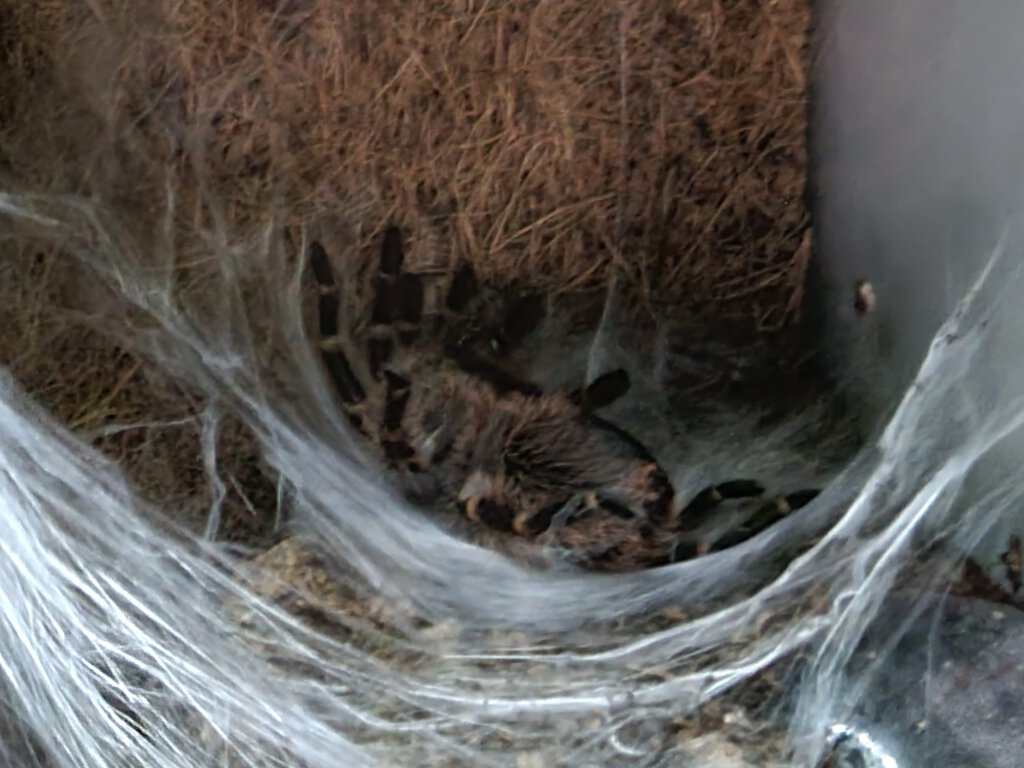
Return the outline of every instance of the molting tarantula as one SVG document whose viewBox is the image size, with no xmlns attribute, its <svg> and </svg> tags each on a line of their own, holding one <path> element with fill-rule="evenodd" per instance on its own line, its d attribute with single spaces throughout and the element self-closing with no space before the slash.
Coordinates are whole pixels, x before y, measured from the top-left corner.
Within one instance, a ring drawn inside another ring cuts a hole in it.
<svg viewBox="0 0 1024 768">
<path fill-rule="evenodd" d="M 804 490 L 766 502 L 741 526 L 710 544 L 686 535 L 723 500 L 760 497 L 765 490 L 753 480 L 732 480 L 705 489 L 684 505 L 662 467 L 638 439 L 595 413 L 627 392 L 630 378 L 624 370 L 609 371 L 578 391 L 544 391 L 512 370 L 507 357 L 538 327 L 543 315 L 542 302 L 534 297 L 509 297 L 479 284 L 471 267 L 464 265 L 449 278 L 410 273 L 406 266 L 402 238 L 397 227 L 387 229 L 369 297 L 360 292 L 358 280 L 342 283 L 323 244 L 313 241 L 308 254 L 317 292 L 321 360 L 352 425 L 393 472 L 406 495 L 417 503 L 460 510 L 469 520 L 505 540 L 528 539 L 582 567 L 616 572 L 658 566 L 747 539 L 813 498 L 818 491 Z"/>
</svg>

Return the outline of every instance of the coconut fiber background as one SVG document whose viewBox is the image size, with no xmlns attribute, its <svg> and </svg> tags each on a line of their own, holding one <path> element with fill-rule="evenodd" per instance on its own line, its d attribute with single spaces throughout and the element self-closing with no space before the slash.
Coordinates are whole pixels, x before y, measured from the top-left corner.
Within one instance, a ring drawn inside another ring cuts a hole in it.
<svg viewBox="0 0 1024 768">
<path fill-rule="evenodd" d="M 753 333 L 782 331 L 796 321 L 810 248 L 808 215 L 804 204 L 808 8 L 803 0 L 524 0 L 517 2 L 406 0 L 152 0 L 0 0 L 0 181 L 31 190 L 89 192 L 114 206 L 126 227 L 151 228 L 162 207 L 170 174 L 180 198 L 175 228 L 184 253 L 193 234 L 209 228 L 210 211 L 198 199 L 218 199 L 224 225 L 238 231 L 261 227 L 271 210 L 290 231 L 329 214 L 367 256 L 387 223 L 398 222 L 408 235 L 410 259 L 426 269 L 448 269 L 459 259 L 471 259 L 484 279 L 558 292 L 602 295 L 610 277 L 654 316 L 680 315 L 706 322 L 728 319 Z M 135 480 L 157 500 L 204 509 L 209 501 L 199 448 L 205 407 L 125 351 L 62 313 L 75 287 L 65 260 L 29 242 L 3 240 L 1 359 L 48 407 L 123 463 Z M 229 483 L 226 509 L 245 521 L 275 494 L 244 429 L 223 423 L 217 434 Z"/>
</svg>

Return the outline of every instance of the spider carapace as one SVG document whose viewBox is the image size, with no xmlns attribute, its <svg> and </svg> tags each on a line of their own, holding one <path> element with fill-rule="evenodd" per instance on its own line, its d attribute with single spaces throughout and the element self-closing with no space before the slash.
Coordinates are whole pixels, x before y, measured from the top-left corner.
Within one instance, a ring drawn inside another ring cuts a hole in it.
<svg viewBox="0 0 1024 768">
<path fill-rule="evenodd" d="M 370 280 L 340 280 L 353 270 L 336 270 L 326 249 L 317 241 L 309 248 L 309 261 L 318 291 L 319 347 L 324 368 L 351 423 L 411 500 L 426 506 L 458 510 L 495 540 L 530 540 L 540 549 L 592 570 L 621 571 L 655 567 L 747 539 L 812 499 L 818 491 L 800 491 L 762 503 L 743 525 L 710 544 L 687 539 L 683 529 L 726 499 L 759 498 L 765 490 L 754 480 L 731 480 L 705 489 L 683 504 L 663 468 L 641 441 L 596 413 L 626 393 L 630 376 L 622 369 L 610 371 L 576 391 L 545 391 L 514 370 L 507 357 L 541 324 L 544 304 L 533 296 L 511 296 L 480 284 L 468 264 L 442 279 L 407 271 L 401 232 L 392 226 L 384 233 L 379 262 Z M 431 279 L 438 279 L 441 292 L 431 292 Z"/>
</svg>

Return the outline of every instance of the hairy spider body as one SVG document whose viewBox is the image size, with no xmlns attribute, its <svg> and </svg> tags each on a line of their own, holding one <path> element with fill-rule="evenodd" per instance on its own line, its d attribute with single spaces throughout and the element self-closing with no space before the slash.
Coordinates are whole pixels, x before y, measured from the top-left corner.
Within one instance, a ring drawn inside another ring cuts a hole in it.
<svg viewBox="0 0 1024 768">
<path fill-rule="evenodd" d="M 758 497 L 764 489 L 752 480 L 735 480 L 705 489 L 687 505 L 681 504 L 665 471 L 637 438 L 593 413 L 627 392 L 630 379 L 624 370 L 611 371 L 580 390 L 546 392 L 509 368 L 505 357 L 539 325 L 544 308 L 534 296 L 506 297 L 479 285 L 471 269 L 462 266 L 448 281 L 443 302 L 427 308 L 426 278 L 406 272 L 400 231 L 392 226 L 385 234 L 371 302 L 353 301 L 368 308 L 369 320 L 340 328 L 344 293 L 325 249 L 315 242 L 308 253 L 319 295 L 318 306 L 321 360 L 350 421 L 394 475 L 409 498 L 424 505 L 460 510 L 470 523 L 490 530 L 490 538 L 525 539 L 590 569 L 618 571 L 658 566 L 708 549 L 699 545 L 695 552 L 680 543 L 681 523 L 728 498 Z M 778 511 L 804 505 L 817 492 L 809 491 L 765 504 L 744 536 L 748 537 L 779 518 Z"/>
</svg>

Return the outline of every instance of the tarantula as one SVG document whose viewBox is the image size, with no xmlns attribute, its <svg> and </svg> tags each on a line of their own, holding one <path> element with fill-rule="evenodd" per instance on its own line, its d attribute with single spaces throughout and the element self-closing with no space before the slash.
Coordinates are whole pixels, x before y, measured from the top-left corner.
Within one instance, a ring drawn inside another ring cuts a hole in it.
<svg viewBox="0 0 1024 768">
<path fill-rule="evenodd" d="M 684 505 L 662 467 L 638 439 L 595 413 L 627 393 L 631 380 L 624 369 L 610 371 L 576 391 L 545 391 L 512 369 L 507 357 L 537 328 L 544 316 L 542 301 L 532 295 L 509 297 L 479 284 L 471 266 L 461 266 L 432 297 L 427 276 L 403 270 L 405 258 L 401 231 L 392 226 L 386 230 L 369 300 L 354 285 L 342 283 L 323 244 L 314 240 L 307 254 L 317 289 L 321 361 L 350 422 L 393 473 L 404 493 L 415 502 L 458 510 L 475 525 L 488 528 L 493 536 L 527 539 L 587 569 L 617 571 L 656 567 L 747 539 L 813 499 L 817 490 L 801 491 L 765 502 L 743 525 L 712 543 L 685 534 L 725 499 L 757 498 L 765 491 L 755 480 L 735 479 L 705 489 Z M 364 310 L 358 318 L 349 317 L 361 302 Z"/>
</svg>

